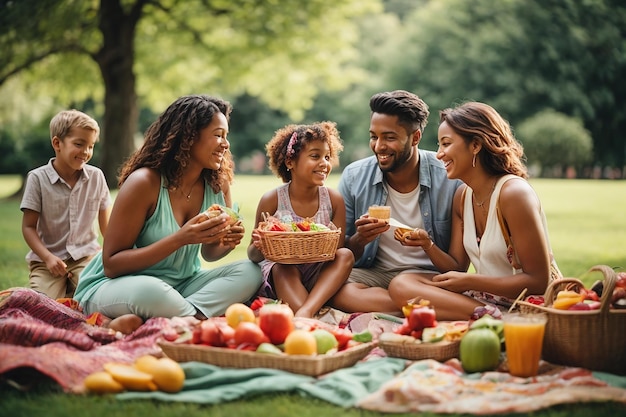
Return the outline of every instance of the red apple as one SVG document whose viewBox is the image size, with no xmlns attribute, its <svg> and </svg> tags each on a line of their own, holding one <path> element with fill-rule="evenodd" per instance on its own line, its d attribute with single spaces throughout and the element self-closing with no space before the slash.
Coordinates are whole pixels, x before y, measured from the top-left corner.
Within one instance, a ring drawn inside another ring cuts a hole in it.
<svg viewBox="0 0 626 417">
<path fill-rule="evenodd" d="M 259 309 L 258 318 L 259 327 L 269 339 L 272 344 L 282 344 L 289 333 L 294 330 L 294 314 L 290 307 L 286 304 L 265 304 Z"/>
<path fill-rule="evenodd" d="M 202 343 L 208 345 L 217 347 L 221 347 L 226 346 L 226 344 L 222 337 L 222 333 L 218 324 L 211 320 L 205 320 L 199 324 L 200 330 L 200 339 Z"/>
<path fill-rule="evenodd" d="M 192 331 L 192 336 L 191 343 L 194 344 L 200 344 L 202 343 L 201 332 L 201 327 L 202 326 L 198 325 L 194 327 Z"/>
<path fill-rule="evenodd" d="M 616 278 L 617 278 L 615 286 L 617 287 L 626 288 L 626 271 L 621 271 L 616 274 Z"/>
<path fill-rule="evenodd" d="M 587 303 L 583 302 L 578 302 L 569 307 L 568 310 L 591 310 L 591 306 Z"/>
<path fill-rule="evenodd" d="M 235 329 L 224 323 L 222 323 L 218 325 L 218 326 L 221 333 L 222 342 L 223 342 L 225 346 L 229 346 L 235 343 L 234 342 Z"/>
<path fill-rule="evenodd" d="M 237 347 L 244 345 L 254 346 L 255 348 L 262 343 L 269 342 L 269 339 L 261 329 L 256 323 L 248 322 L 240 322 L 234 331 L 234 342 Z"/>
<path fill-rule="evenodd" d="M 408 318 L 408 323 L 409 327 L 413 330 L 420 330 L 427 327 L 436 327 L 436 314 L 434 309 L 423 306 L 413 308 Z"/>
</svg>

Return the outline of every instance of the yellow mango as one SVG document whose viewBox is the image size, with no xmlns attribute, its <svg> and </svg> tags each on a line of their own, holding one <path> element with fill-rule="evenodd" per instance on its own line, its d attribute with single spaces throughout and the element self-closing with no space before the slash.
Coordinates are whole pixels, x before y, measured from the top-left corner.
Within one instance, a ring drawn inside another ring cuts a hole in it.
<svg viewBox="0 0 626 417">
<path fill-rule="evenodd" d="M 153 391 L 157 390 L 157 386 L 153 380 L 153 376 L 145 372 L 139 370 L 131 365 L 116 363 L 108 363 L 104 365 L 105 371 L 111 374 L 114 379 L 123 385 L 126 389 L 136 391 Z"/>
</svg>

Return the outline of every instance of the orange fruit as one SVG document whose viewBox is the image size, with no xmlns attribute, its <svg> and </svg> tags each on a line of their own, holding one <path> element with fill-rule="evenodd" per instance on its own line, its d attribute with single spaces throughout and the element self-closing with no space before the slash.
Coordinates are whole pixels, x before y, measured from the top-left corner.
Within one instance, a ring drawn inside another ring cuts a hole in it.
<svg viewBox="0 0 626 417">
<path fill-rule="evenodd" d="M 225 314 L 226 321 L 229 326 L 235 329 L 240 322 L 256 322 L 256 317 L 253 310 L 245 304 L 241 303 L 233 303 L 226 309 Z"/>
<path fill-rule="evenodd" d="M 287 335 L 284 345 L 284 350 L 286 354 L 295 355 L 313 355 L 317 354 L 317 342 L 315 336 L 309 331 L 301 329 L 296 329 Z"/>
</svg>

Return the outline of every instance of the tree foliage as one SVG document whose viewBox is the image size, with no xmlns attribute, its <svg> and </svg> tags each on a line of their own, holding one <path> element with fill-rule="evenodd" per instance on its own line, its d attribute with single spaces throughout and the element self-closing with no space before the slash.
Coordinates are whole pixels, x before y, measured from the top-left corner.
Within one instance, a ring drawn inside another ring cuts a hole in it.
<svg viewBox="0 0 626 417">
<path fill-rule="evenodd" d="M 529 165 L 538 165 L 544 174 L 548 168 L 556 168 L 561 171 L 567 167 L 581 167 L 590 162 L 592 158 L 593 147 L 591 135 L 584 127 L 581 120 L 557 112 L 552 109 L 547 109 L 538 113 L 520 124 L 516 131 L 516 136 L 523 144 L 526 157 Z"/>
<path fill-rule="evenodd" d="M 435 150 L 438 110 L 469 100 L 484 101 L 494 106 L 515 127 L 548 108 L 580 121 L 593 138 L 593 158 L 588 165 L 626 166 L 626 84 L 620 79 L 626 72 L 626 5 L 619 0 L 308 0 L 0 0 L 0 125 L 11 125 L 10 137 L 19 137 L 23 126 L 40 123 L 43 109 L 79 106 L 89 97 L 96 101 L 92 111 L 103 121 L 102 166 L 126 158 L 139 134 L 178 95 L 200 92 L 219 95 L 235 103 L 231 131 L 233 152 L 239 157 L 261 152 L 274 131 L 287 123 L 336 120 L 345 146 L 340 165 L 368 154 L 367 135 L 370 96 L 375 92 L 400 88 L 417 92 L 430 106 L 431 118 L 420 147 Z"/>
<path fill-rule="evenodd" d="M 101 164 L 110 185 L 114 185 L 118 166 L 133 150 L 140 104 L 161 109 L 180 95 L 204 90 L 227 98 L 246 93 L 259 98 L 273 108 L 283 110 L 294 119 L 302 118 L 304 111 L 312 106 L 313 100 L 320 88 L 337 89 L 360 76 L 360 70 L 348 64 L 356 51 L 350 45 L 357 40 L 357 33 L 351 19 L 369 11 L 378 11 L 380 5 L 377 0 L 310 0 L 303 2 L 296 0 L 114 0 L 32 0 L 6 1 L 2 2 L 0 44 L 8 46 L 0 51 L 0 86 L 12 77 L 20 75 L 37 86 L 36 97 L 53 87 L 63 91 L 57 95 L 59 107 L 67 107 L 68 103 L 92 97 L 103 102 L 102 131 L 103 160 Z"/>
<path fill-rule="evenodd" d="M 626 5 L 616 0 L 503 0 L 495 2 L 490 0 L 441 0 L 430 2 L 409 18 L 403 42 L 391 63 L 386 79 L 390 86 L 412 90 L 423 96 L 432 109 L 441 109 L 466 100 L 486 101 L 496 108 L 515 125 L 548 107 L 571 116 L 580 118 L 593 137 L 596 163 L 624 166 L 626 162 L 626 146 L 622 135 L 626 128 L 626 87 L 621 78 L 626 72 Z M 434 130 L 430 130 L 424 143 L 434 143 Z M 431 111 L 432 121 L 437 121 L 437 111 Z"/>
</svg>

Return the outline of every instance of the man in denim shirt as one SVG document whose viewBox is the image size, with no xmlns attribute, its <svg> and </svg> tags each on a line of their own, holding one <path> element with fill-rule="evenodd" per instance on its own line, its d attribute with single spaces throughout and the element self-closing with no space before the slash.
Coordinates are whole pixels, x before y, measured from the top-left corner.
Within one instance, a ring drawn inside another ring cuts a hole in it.
<svg viewBox="0 0 626 417">
<path fill-rule="evenodd" d="M 371 99 L 370 146 L 374 155 L 352 163 L 345 168 L 340 179 L 339 188 L 346 204 L 346 246 L 353 251 L 356 261 L 352 272 L 347 282 L 332 299 L 332 306 L 346 312 L 378 311 L 399 314 L 401 306 L 396 305 L 389 296 L 387 289 L 392 279 L 399 274 L 412 274 L 417 279 L 428 279 L 438 272 L 426 253 L 435 245 L 447 252 L 450 242 L 453 195 L 462 182 L 448 179 L 445 168 L 432 151 L 419 150 L 418 146 L 429 115 L 428 106 L 416 95 L 406 91 L 399 90 L 375 94 Z M 395 228 L 386 222 L 367 216 L 368 208 L 373 205 L 391 206 L 391 217 L 416 230 L 394 239 Z"/>
</svg>

